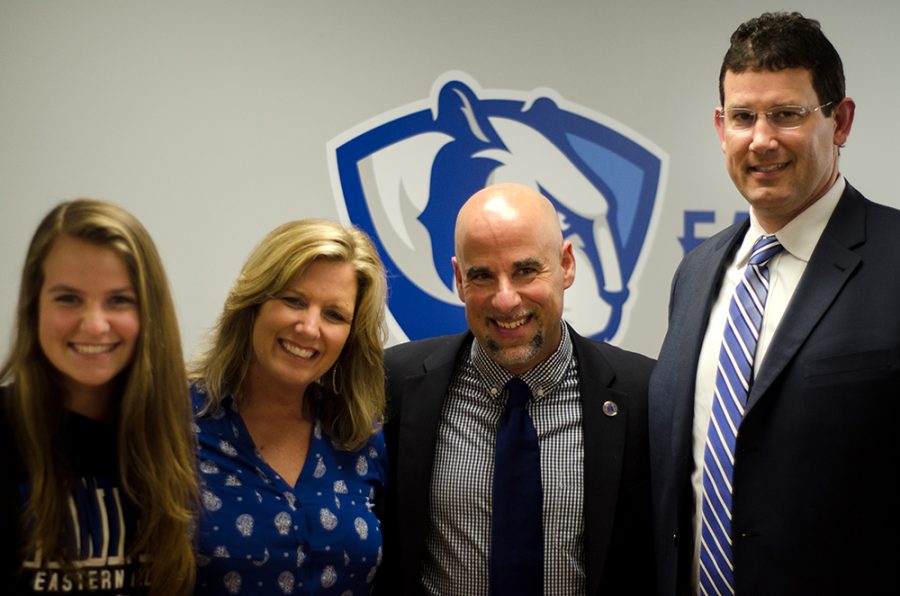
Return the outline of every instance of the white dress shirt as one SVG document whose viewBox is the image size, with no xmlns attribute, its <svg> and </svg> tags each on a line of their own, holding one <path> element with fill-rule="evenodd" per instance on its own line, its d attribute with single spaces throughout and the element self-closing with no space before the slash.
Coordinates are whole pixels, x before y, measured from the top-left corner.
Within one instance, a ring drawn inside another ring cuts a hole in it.
<svg viewBox="0 0 900 596">
<path fill-rule="evenodd" d="M 751 207 L 750 226 L 724 275 L 718 295 L 712 307 L 697 366 L 694 401 L 693 432 L 693 451 L 694 467 L 692 478 L 695 508 L 693 522 L 695 542 L 692 581 L 696 589 L 699 565 L 700 523 L 702 507 L 704 453 L 714 394 L 719 354 L 721 348 L 728 309 L 736 286 L 743 276 L 753 246 L 759 237 L 768 234 L 760 225 Z M 774 234 L 785 248 L 769 262 L 770 285 L 754 362 L 753 377 L 765 362 L 764 358 L 816 246 L 845 188 L 845 181 L 841 175 L 823 196 Z"/>
</svg>

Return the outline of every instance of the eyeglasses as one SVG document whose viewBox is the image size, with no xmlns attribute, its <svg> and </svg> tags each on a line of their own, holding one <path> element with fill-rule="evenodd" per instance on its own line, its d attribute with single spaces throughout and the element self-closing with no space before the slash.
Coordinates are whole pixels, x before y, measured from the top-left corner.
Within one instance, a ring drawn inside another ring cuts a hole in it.
<svg viewBox="0 0 900 596">
<path fill-rule="evenodd" d="M 781 129 L 795 129 L 802 125 L 811 114 L 835 103 L 835 101 L 831 101 L 815 107 L 808 107 L 793 105 L 776 106 L 766 111 L 758 112 L 744 108 L 727 108 L 720 111 L 718 116 L 722 121 L 726 129 L 736 131 L 745 131 L 754 127 L 758 114 L 764 114 L 768 122 L 775 127 Z"/>
</svg>

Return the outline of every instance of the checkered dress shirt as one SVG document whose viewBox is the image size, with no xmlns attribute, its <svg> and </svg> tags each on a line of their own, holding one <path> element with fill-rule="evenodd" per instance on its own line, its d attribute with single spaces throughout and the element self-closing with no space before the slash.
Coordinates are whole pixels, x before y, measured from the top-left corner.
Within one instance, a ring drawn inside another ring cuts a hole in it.
<svg viewBox="0 0 900 596">
<path fill-rule="evenodd" d="M 444 596 L 488 594 L 491 535 L 492 491 L 496 427 L 506 402 L 505 385 L 511 375 L 491 360 L 474 340 L 467 354 L 461 358 L 442 408 L 430 492 L 430 517 L 427 531 L 423 583 L 427 593 Z M 534 396 L 527 406 L 538 436 L 543 490 L 544 552 L 544 595 L 575 596 L 585 594 L 583 494 L 584 455 L 582 425 L 582 411 L 576 363 L 567 327 L 562 323 L 562 339 L 556 353 L 521 377 L 531 389 Z"/>
</svg>

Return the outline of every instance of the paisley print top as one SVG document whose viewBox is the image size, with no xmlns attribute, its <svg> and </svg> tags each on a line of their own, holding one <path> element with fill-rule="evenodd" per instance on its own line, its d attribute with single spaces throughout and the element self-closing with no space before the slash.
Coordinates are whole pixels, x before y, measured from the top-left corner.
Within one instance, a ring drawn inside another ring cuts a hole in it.
<svg viewBox="0 0 900 596">
<path fill-rule="evenodd" d="M 291 487 L 261 458 L 232 400 L 228 398 L 220 410 L 194 419 L 198 442 L 198 463 L 202 481 L 201 494 L 202 506 L 198 529 L 198 572 L 195 594 L 208 595 L 255 594 L 315 594 L 345 596 L 369 594 L 382 554 L 381 526 L 373 510 L 375 499 L 380 497 L 386 477 L 386 460 L 383 433 L 374 434 L 364 448 L 352 452 L 336 450 L 316 419 L 308 455 L 295 486 Z M 195 386 L 191 391 L 195 413 L 203 407 L 207 397 Z"/>
</svg>

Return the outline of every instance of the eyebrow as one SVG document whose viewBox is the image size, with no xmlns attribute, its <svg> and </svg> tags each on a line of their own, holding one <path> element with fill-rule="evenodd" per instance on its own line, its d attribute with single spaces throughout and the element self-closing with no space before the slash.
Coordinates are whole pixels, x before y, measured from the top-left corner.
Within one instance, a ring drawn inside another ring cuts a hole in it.
<svg viewBox="0 0 900 596">
<path fill-rule="evenodd" d="M 768 111 L 776 108 L 787 107 L 804 107 L 803 104 L 789 101 L 787 102 L 778 102 L 771 104 L 766 108 L 762 110 L 755 110 L 748 105 L 742 104 L 736 104 L 723 108 L 726 110 L 736 110 L 759 111 Z"/>
<path fill-rule="evenodd" d="M 543 267 L 543 262 L 538 259 L 534 258 L 523 259 L 525 260 L 515 261 L 513 264 L 514 268 L 531 267 L 539 268 Z"/>
<path fill-rule="evenodd" d="M 54 293 L 74 293 L 79 294 L 84 292 L 83 290 L 63 284 L 58 284 L 46 289 L 47 292 Z M 136 293 L 136 291 L 133 286 L 127 286 L 122 288 L 116 288 L 108 291 L 107 294 Z"/>
<path fill-rule="evenodd" d="M 513 269 L 518 269 L 528 267 L 540 269 L 544 268 L 544 263 L 540 260 L 534 257 L 512 262 Z M 466 270 L 466 278 L 470 279 L 476 275 L 491 274 L 491 270 L 489 268 L 481 266 L 472 266 Z"/>
<path fill-rule="evenodd" d="M 340 310 L 345 311 L 347 315 L 352 317 L 354 315 L 356 306 L 355 302 L 330 302 L 325 304 L 325 308 L 334 308 Z M 275 294 L 275 297 L 282 297 L 287 294 L 307 300 L 310 299 L 306 292 L 287 286 L 279 292 Z"/>
<path fill-rule="evenodd" d="M 478 266 L 472 266 L 466 270 L 466 278 L 469 279 L 477 275 L 490 274 L 490 270 L 486 267 Z"/>
</svg>

